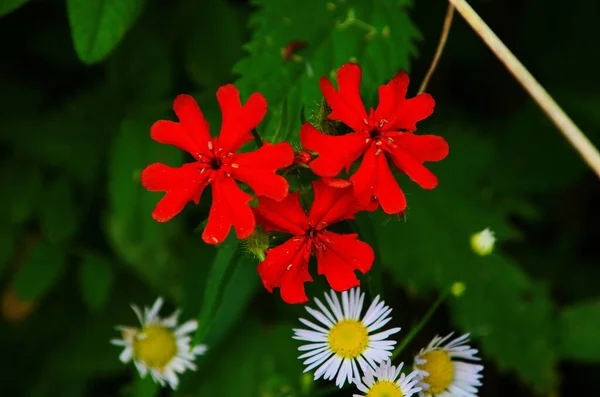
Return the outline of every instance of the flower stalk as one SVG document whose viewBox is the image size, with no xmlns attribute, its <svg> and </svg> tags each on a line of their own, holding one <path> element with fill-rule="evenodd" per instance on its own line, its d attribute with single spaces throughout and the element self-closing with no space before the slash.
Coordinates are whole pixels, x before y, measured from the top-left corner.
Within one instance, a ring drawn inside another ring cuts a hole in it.
<svg viewBox="0 0 600 397">
<path fill-rule="evenodd" d="M 580 155 L 590 168 L 600 177 L 600 153 L 597 149 L 564 111 L 490 28 L 465 0 L 448 0 L 450 2 L 492 51 L 536 102 Z"/>
</svg>

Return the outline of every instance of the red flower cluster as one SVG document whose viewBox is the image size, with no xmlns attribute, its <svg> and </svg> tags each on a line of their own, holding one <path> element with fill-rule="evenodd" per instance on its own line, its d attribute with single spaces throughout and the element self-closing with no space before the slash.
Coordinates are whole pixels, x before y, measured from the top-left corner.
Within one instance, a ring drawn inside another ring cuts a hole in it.
<svg viewBox="0 0 600 397">
<path fill-rule="evenodd" d="M 232 84 L 220 87 L 216 95 L 223 114 L 220 137 L 210 137 L 208 124 L 194 99 L 187 95 L 177 96 L 173 108 L 180 122 L 160 120 L 151 127 L 151 137 L 161 143 L 170 144 L 188 152 L 196 160 L 177 168 L 158 163 L 148 166 L 142 173 L 142 184 L 147 190 L 167 192 L 151 214 L 157 221 L 164 222 L 178 214 L 189 201 L 198 203 L 203 191 L 210 184 L 212 188 L 212 205 L 202 239 L 209 244 L 217 244 L 224 240 L 233 226 L 239 239 L 249 237 L 258 221 L 267 232 L 280 232 L 292 235 L 285 243 L 266 251 L 266 258 L 258 267 L 258 272 L 267 290 L 279 287 L 283 300 L 289 303 L 307 302 L 303 283 L 312 280 L 308 268 L 311 255 L 317 256 L 318 274 L 324 274 L 333 289 L 342 292 L 360 284 L 354 271 L 366 273 L 374 262 L 374 252 L 368 244 L 358 240 L 356 234 L 340 234 L 327 230 L 332 224 L 351 219 L 361 210 L 373 210 L 380 206 L 387 214 L 398 214 L 406 208 L 406 200 L 387 162 L 388 157 L 397 169 L 405 173 L 423 188 L 432 189 L 437 185 L 437 179 L 422 163 L 441 160 L 448 155 L 448 145 L 443 138 L 431 135 L 415 135 L 416 123 L 432 114 L 435 101 L 426 93 L 411 99 L 405 99 L 409 80 L 405 73 L 399 73 L 387 84 L 379 87 L 379 106 L 367 114 L 360 95 L 361 69 L 358 65 L 350 63 L 342 66 L 337 73 L 338 91 L 324 76 L 320 81 L 321 90 L 332 111 L 328 118 L 345 123 L 353 131 L 344 135 L 325 135 L 307 122 L 301 127 L 300 138 L 304 148 L 295 155 L 290 143 L 264 144 L 255 152 L 237 153 L 241 146 L 253 139 L 251 132 L 264 118 L 267 108 L 266 99 L 259 93 L 252 94 L 245 105 L 241 104 L 238 90 Z M 293 164 L 309 167 L 323 179 L 313 182 L 314 201 L 307 215 L 301 206 L 298 192 L 288 193 L 288 183 L 277 171 Z M 353 163 L 362 156 L 362 163 L 349 181 L 334 178 L 344 169 L 348 172 Z M 248 203 L 253 197 L 237 186 L 236 179 L 249 186 L 259 199 L 259 207 L 252 209 Z"/>
</svg>

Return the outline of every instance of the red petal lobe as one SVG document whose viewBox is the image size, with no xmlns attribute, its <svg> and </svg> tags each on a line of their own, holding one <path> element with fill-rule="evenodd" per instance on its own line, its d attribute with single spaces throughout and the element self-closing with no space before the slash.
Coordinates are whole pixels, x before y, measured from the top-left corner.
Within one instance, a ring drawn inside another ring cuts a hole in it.
<svg viewBox="0 0 600 397">
<path fill-rule="evenodd" d="M 388 130 L 402 130 L 415 131 L 417 128 L 416 123 L 430 116 L 434 112 L 435 101 L 429 94 L 423 93 L 413 98 L 403 101 L 393 114 L 387 127 Z"/>
<path fill-rule="evenodd" d="M 221 148 L 226 152 L 235 152 L 244 144 L 252 140 L 252 136 L 251 131 L 258 126 L 266 114 L 267 108 L 267 102 L 263 95 L 259 93 L 253 93 L 249 98 L 245 105 L 242 106 L 239 92 L 235 86 L 228 84 L 219 88 L 217 92 L 217 97 L 222 113 L 222 125 L 219 140 Z"/>
<path fill-rule="evenodd" d="M 339 136 L 334 136 L 326 135 L 320 132 L 309 123 L 304 123 L 300 132 L 300 139 L 303 146 L 309 150 L 317 152 L 319 156 L 310 163 L 310 167 L 317 175 L 325 177 L 336 177 L 343 169 L 348 167 L 363 153 L 367 146 L 365 138 L 356 133 L 351 133 Z"/>
<path fill-rule="evenodd" d="M 431 135 L 416 135 L 407 131 L 406 133 L 389 134 L 393 136 L 394 143 L 412 156 L 416 160 L 422 163 L 427 161 L 432 162 L 439 161 L 445 158 L 449 152 L 449 146 L 445 139 L 439 136 Z"/>
<path fill-rule="evenodd" d="M 278 202 L 274 200 L 264 197 L 259 197 L 259 206 L 254 209 L 257 221 L 260 224 L 265 228 L 265 231 L 275 231 L 297 235 L 303 235 L 308 228 L 307 217 L 300 204 L 298 192 L 290 193 L 284 200 Z"/>
<path fill-rule="evenodd" d="M 190 201 L 198 202 L 203 190 L 207 184 L 208 174 L 202 174 L 195 168 L 193 164 L 186 164 L 177 168 L 170 167 L 160 163 L 154 163 L 145 168 L 142 172 L 141 177 L 141 183 L 148 190 L 153 192 L 162 191 L 166 192 L 165 196 L 158 202 L 152 214 L 153 218 L 160 222 L 166 222 L 182 211 L 186 204 Z"/>
<path fill-rule="evenodd" d="M 392 120 L 395 110 L 404 102 L 409 83 L 409 78 L 408 74 L 404 72 L 400 72 L 387 84 L 379 87 L 379 103 L 375 113 L 378 120 L 384 119 L 389 121 Z"/>
<path fill-rule="evenodd" d="M 362 69 L 356 64 L 352 63 L 348 63 L 341 66 L 337 72 L 337 79 L 339 90 L 335 90 L 330 80 L 324 77 L 320 78 L 320 88 L 328 104 L 332 111 L 328 118 L 331 119 L 341 121 L 356 131 L 369 127 L 366 122 L 367 116 L 360 94 L 360 84 L 362 76 Z"/>
<path fill-rule="evenodd" d="M 160 120 L 153 124 L 151 128 L 151 137 L 158 142 L 166 144 L 172 145 L 193 155 L 207 151 L 207 146 L 210 139 L 209 126 L 194 98 L 189 95 L 178 95 L 174 101 L 173 108 L 180 121 L 179 123 L 165 120 Z"/>
<path fill-rule="evenodd" d="M 209 244 L 217 244 L 224 241 L 233 225 L 238 238 L 243 239 L 247 237 L 253 232 L 255 225 L 255 219 L 251 208 L 248 203 L 253 198 L 241 190 L 233 179 L 220 173 L 212 183 L 212 203 L 206 227 L 203 232 L 202 237 L 205 242 Z"/>
<path fill-rule="evenodd" d="M 341 292 L 357 286 L 360 284 L 353 271 L 357 270 L 364 274 L 371 269 L 374 259 L 374 251 L 367 243 L 357 240 L 357 234 L 350 234 L 344 235 L 326 231 L 320 235 L 322 241 L 326 241 L 324 248 L 315 250 L 318 263 L 318 273 L 325 275 L 331 287 L 336 291 Z"/>
<path fill-rule="evenodd" d="M 313 182 L 314 199 L 309 214 L 309 221 L 316 227 L 323 227 L 347 219 L 353 219 L 355 214 L 359 211 L 360 206 L 353 193 L 353 186 L 350 184 L 343 187 L 336 187 L 331 185 L 329 181 L 318 180 Z"/>
<path fill-rule="evenodd" d="M 235 155 L 231 161 L 236 167 L 231 166 L 228 170 L 233 177 L 247 184 L 253 189 L 257 196 L 265 196 L 278 201 L 282 200 L 287 196 L 289 187 L 287 180 L 283 177 L 276 174 L 276 170 L 289 166 L 293 163 L 295 155 L 290 143 L 284 142 L 274 145 L 266 143 L 256 151 Z"/>
<path fill-rule="evenodd" d="M 267 258 L 259 264 L 257 270 L 265 288 L 271 292 L 274 288 L 279 287 L 282 298 L 286 303 L 295 304 L 307 302 L 304 286 L 305 282 L 313 281 L 308 271 L 308 266 L 310 254 L 307 238 L 293 238 L 279 246 L 266 251 Z"/>
<path fill-rule="evenodd" d="M 382 151 L 377 155 L 377 148 L 373 144 L 366 153 L 360 166 L 356 173 L 350 178 L 354 185 L 355 195 L 362 205 L 370 210 L 374 209 L 372 199 L 375 196 L 386 214 L 394 214 L 404 210 L 406 207 L 406 199 L 390 169 L 384 152 Z"/>
</svg>

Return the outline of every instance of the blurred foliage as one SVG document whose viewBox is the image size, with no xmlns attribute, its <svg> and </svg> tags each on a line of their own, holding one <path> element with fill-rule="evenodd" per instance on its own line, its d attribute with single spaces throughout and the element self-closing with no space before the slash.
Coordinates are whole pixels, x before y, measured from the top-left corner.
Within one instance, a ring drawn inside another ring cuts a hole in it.
<svg viewBox="0 0 600 397">
<path fill-rule="evenodd" d="M 300 397 L 330 385 L 304 380 L 292 331 L 303 308 L 282 304 L 278 295 L 265 292 L 256 273 L 256 260 L 234 238 L 217 248 L 203 244 L 198 230 L 208 213 L 210 194 L 168 223 L 157 223 L 149 216 L 160 195 L 143 190 L 138 178 L 145 165 L 160 161 L 175 167 L 185 161 L 182 151 L 151 141 L 148 128 L 157 119 L 174 119 L 170 106 L 177 93 L 193 93 L 216 134 L 221 119 L 214 92 L 222 83 L 235 82 L 245 99 L 256 90 L 266 95 L 270 111 L 258 131 L 269 141 L 297 140 L 301 120 L 315 120 L 320 108 L 319 77 L 332 75 L 340 65 L 351 60 L 362 64 L 364 102 L 374 106 L 376 89 L 400 70 L 411 70 L 413 95 L 432 58 L 446 3 L 413 2 L 409 0 L 286 1 L 34 0 L 0 0 L 0 152 L 0 182 L 4 188 L 0 201 L 0 347 L 11 363 L 0 382 L 0 396 L 31 396 L 143 396 L 159 395 L 153 383 L 138 379 L 132 366 L 123 366 L 107 340 L 116 337 L 115 324 L 135 325 L 129 303 L 148 305 L 159 295 L 201 322 L 197 337 L 211 347 L 198 361 L 198 373 L 184 375 L 178 396 L 225 396 Z M 465 23 L 456 17 L 445 53 L 428 90 L 437 100 L 436 114 L 419 124 L 420 132 L 444 135 L 451 145 L 450 157 L 430 167 L 441 179 L 438 189 L 422 191 L 404 176 L 397 175 L 410 203 L 404 219 L 377 213 L 359 215 L 356 228 L 378 253 L 374 268 L 362 281 L 371 295 L 381 291 L 394 310 L 394 322 L 408 332 L 439 294 L 456 280 L 466 284 L 463 296 L 452 297 L 404 354 L 406 360 L 434 335 L 456 329 L 471 333 L 486 365 L 482 396 L 572 395 L 590 391 L 600 364 L 600 309 L 598 233 L 600 190 L 597 179 Z M 600 145 L 598 46 L 600 38 L 595 26 L 600 4 L 590 0 L 566 5 L 557 0 L 497 1 L 472 0 L 473 5 L 573 117 L 596 145 Z M 489 226 L 500 240 L 494 254 L 483 258 L 470 251 L 469 236 Z M 320 295 L 326 284 L 317 276 L 308 296 Z M 294 187 L 310 178 L 294 174 Z"/>
</svg>

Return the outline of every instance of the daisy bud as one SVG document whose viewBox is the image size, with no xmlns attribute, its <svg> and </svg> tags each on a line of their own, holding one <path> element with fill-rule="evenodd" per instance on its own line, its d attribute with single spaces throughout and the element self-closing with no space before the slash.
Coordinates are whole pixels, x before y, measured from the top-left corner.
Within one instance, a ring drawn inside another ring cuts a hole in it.
<svg viewBox="0 0 600 397">
<path fill-rule="evenodd" d="M 254 231 L 246 240 L 246 244 L 248 251 L 254 255 L 260 262 L 264 261 L 266 257 L 265 252 L 269 247 L 269 235 L 264 231 L 262 227 L 257 226 Z"/>
<path fill-rule="evenodd" d="M 496 240 L 495 236 L 493 231 L 488 228 L 472 235 L 470 239 L 470 243 L 473 251 L 481 256 L 485 256 L 491 254 L 493 250 Z"/>
</svg>

